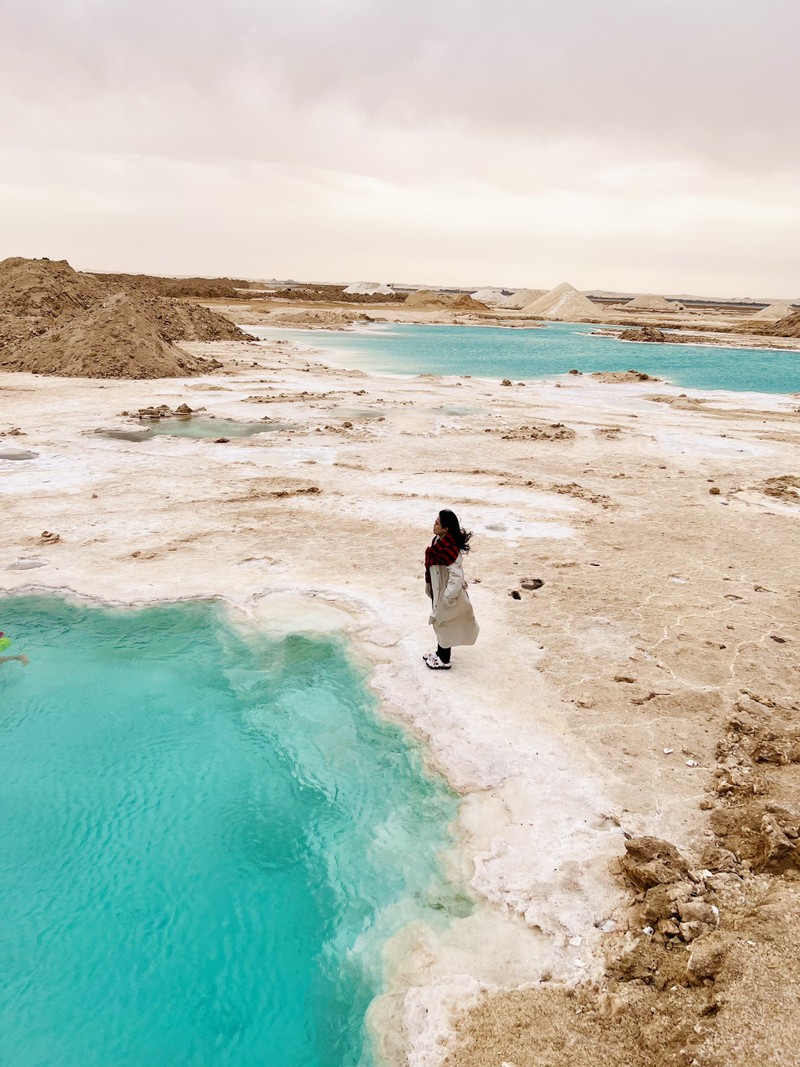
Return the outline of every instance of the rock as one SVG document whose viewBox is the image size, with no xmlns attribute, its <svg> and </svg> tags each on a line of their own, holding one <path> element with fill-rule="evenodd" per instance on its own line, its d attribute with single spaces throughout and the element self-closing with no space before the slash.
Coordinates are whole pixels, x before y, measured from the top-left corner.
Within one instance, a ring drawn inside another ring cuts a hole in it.
<svg viewBox="0 0 800 1067">
<path fill-rule="evenodd" d="M 646 325 L 640 328 L 635 328 L 623 330 L 619 335 L 620 340 L 656 343 L 663 343 L 666 339 L 666 335 L 660 330 L 654 327 Z"/>
<path fill-rule="evenodd" d="M 57 533 L 44 530 L 40 536 L 41 542 L 47 544 L 54 544 L 60 541 L 60 535 Z"/>
<path fill-rule="evenodd" d="M 176 414 L 192 414 L 193 410 L 187 404 L 183 403 L 176 408 L 175 411 Z"/>
<path fill-rule="evenodd" d="M 584 373 L 577 369 L 572 368 L 567 372 L 571 375 L 583 375 L 581 374 Z"/>
<path fill-rule="evenodd" d="M 623 872 L 636 887 L 645 890 L 657 885 L 684 881 L 688 873 L 688 863 L 675 847 L 667 841 L 652 836 L 642 836 L 625 841 L 626 854 L 620 861 Z"/>
<path fill-rule="evenodd" d="M 506 378 L 502 380 L 501 385 L 503 386 L 510 387 L 512 384 L 511 380 Z"/>
<path fill-rule="evenodd" d="M 707 978 L 712 979 L 716 978 L 722 968 L 728 952 L 728 947 L 721 933 L 713 931 L 696 939 L 693 943 L 687 967 L 687 973 L 692 980 L 699 982 Z"/>
<path fill-rule="evenodd" d="M 693 890 L 691 885 L 685 881 L 671 884 L 663 884 L 652 887 L 646 892 L 642 914 L 646 921 L 653 923 L 669 919 L 678 913 L 679 906 L 690 899 Z"/>
<path fill-rule="evenodd" d="M 682 922 L 699 922 L 714 927 L 719 923 L 719 910 L 702 900 L 696 899 L 678 903 L 678 911 Z"/>
<path fill-rule="evenodd" d="M 543 587 L 544 581 L 538 578 L 523 578 L 520 582 L 522 588 L 526 590 L 537 590 Z"/>
<path fill-rule="evenodd" d="M 710 495 L 720 495 L 721 490 L 717 487 L 711 487 L 708 491 Z"/>
<path fill-rule="evenodd" d="M 736 855 L 731 850 L 714 845 L 707 845 L 701 853 L 700 860 L 703 867 L 713 872 L 735 871 L 738 863 Z"/>
<path fill-rule="evenodd" d="M 691 942 L 709 932 L 712 928 L 710 925 L 696 920 L 692 920 L 687 922 L 680 922 L 679 927 L 681 936 L 687 943 Z"/>
</svg>

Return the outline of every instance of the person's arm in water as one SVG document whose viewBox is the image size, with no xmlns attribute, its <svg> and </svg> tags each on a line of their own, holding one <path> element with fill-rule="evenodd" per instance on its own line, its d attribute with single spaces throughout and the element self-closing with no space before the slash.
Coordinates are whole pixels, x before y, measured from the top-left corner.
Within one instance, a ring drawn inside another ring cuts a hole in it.
<svg viewBox="0 0 800 1067">
<path fill-rule="evenodd" d="M 13 661 L 18 661 L 24 665 L 26 665 L 29 663 L 29 659 L 27 655 L 21 654 L 22 655 L 17 655 L 0 657 L 0 664 Z"/>
</svg>

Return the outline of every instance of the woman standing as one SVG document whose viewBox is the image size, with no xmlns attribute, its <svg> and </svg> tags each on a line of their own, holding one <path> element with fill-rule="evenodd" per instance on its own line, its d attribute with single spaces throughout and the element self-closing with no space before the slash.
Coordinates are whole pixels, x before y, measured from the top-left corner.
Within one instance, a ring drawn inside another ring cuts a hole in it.
<svg viewBox="0 0 800 1067">
<path fill-rule="evenodd" d="M 463 531 L 456 516 L 451 510 L 441 510 L 433 524 L 434 539 L 425 552 L 425 570 L 426 592 L 431 599 L 432 607 L 429 623 L 433 625 L 438 644 L 436 652 L 424 654 L 423 658 L 428 668 L 436 670 L 451 669 L 451 647 L 459 645 L 471 645 L 476 642 L 479 630 L 468 594 L 463 569 L 463 555 L 468 552 L 471 533 Z"/>
</svg>

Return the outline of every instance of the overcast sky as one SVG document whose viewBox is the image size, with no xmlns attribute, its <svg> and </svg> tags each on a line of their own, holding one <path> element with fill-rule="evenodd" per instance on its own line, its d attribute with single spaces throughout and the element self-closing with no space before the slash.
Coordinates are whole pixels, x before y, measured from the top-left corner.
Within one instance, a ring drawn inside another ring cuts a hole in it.
<svg viewBox="0 0 800 1067">
<path fill-rule="evenodd" d="M 76 268 L 312 279 L 551 287 L 566 279 L 580 288 L 800 299 L 800 4 L 795 0 L 607 0 L 473 2 L 346 0 L 228 0 L 217 4 L 164 0 L 0 0 L 0 254 L 67 258 Z"/>
</svg>

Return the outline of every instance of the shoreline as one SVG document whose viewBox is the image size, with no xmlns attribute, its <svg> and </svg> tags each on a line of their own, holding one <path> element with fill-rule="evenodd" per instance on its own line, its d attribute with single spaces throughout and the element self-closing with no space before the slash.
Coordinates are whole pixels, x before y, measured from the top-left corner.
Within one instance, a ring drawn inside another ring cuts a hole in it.
<svg viewBox="0 0 800 1067">
<path fill-rule="evenodd" d="M 400 378 L 414 377 L 468 379 L 490 383 L 500 383 L 502 379 L 500 375 L 492 377 L 455 373 L 427 374 L 423 372 L 378 370 L 370 366 L 368 360 L 362 360 L 357 349 L 340 350 L 335 348 L 327 348 L 322 344 L 306 343 L 302 340 L 286 339 L 288 343 L 295 344 L 321 362 L 344 369 L 355 368 L 365 373 Z M 677 389 L 705 394 L 723 392 L 738 396 L 751 396 L 800 397 L 800 392 L 778 393 L 767 391 L 706 388 L 695 386 L 684 386 L 666 379 L 651 375 L 653 382 L 660 381 L 666 386 Z M 369 334 L 369 328 L 335 329 L 289 327 L 274 327 L 276 333 L 304 334 L 313 335 L 330 333 L 345 336 L 349 334 Z M 749 347 L 713 342 L 697 344 L 686 342 L 685 347 L 730 349 L 768 353 L 797 352 L 800 356 L 800 349 L 777 347 L 769 348 Z M 533 387 L 557 382 L 563 385 L 570 380 L 568 372 L 539 377 L 525 377 L 525 384 Z M 580 334 L 589 337 L 607 337 L 625 344 L 641 345 L 649 342 L 622 340 L 613 333 L 592 333 Z M 619 373 L 623 372 L 580 371 L 580 376 L 589 379 L 596 373 Z M 265 343 L 272 343 L 280 338 L 260 339 Z M 446 322 L 425 325 L 450 326 Z M 420 325 L 416 323 L 401 323 L 401 325 Z M 241 323 L 241 328 L 245 329 L 248 324 Z"/>
<path fill-rule="evenodd" d="M 703 829 L 697 813 L 697 778 L 706 773 L 734 678 L 721 669 L 725 654 L 702 643 L 716 638 L 717 615 L 701 611 L 719 581 L 716 537 L 737 570 L 728 589 L 744 597 L 741 573 L 763 566 L 766 552 L 786 582 L 794 504 L 775 501 L 756 487 L 796 463 L 800 434 L 786 394 L 726 394 L 722 401 L 758 404 L 759 419 L 743 423 L 739 407 L 721 416 L 649 401 L 665 384 L 535 383 L 522 392 L 489 379 L 393 377 L 309 361 L 306 353 L 260 342 L 189 346 L 225 359 L 223 373 L 195 379 L 118 382 L 65 380 L 10 374 L 3 376 L 10 421 L 26 435 L 7 440 L 40 452 L 35 463 L 0 464 L 12 525 L 2 544 L 6 555 L 36 552 L 56 568 L 60 584 L 110 591 L 123 587 L 152 603 L 154 590 L 180 589 L 182 597 L 208 596 L 209 584 L 253 606 L 302 586 L 323 602 L 359 605 L 349 617 L 353 641 L 373 665 L 370 683 L 387 709 L 424 743 L 431 759 L 463 797 L 460 830 L 473 888 L 485 900 L 493 951 L 482 963 L 471 947 L 482 937 L 473 922 L 437 946 L 418 930 L 387 949 L 399 983 L 372 1020 L 383 1032 L 405 1029 L 413 1064 L 432 1064 L 439 1037 L 452 1035 L 452 1009 L 519 975 L 578 980 L 600 972 L 605 923 L 626 927 L 626 889 L 608 870 L 608 860 L 622 853 L 622 833 L 654 832 L 688 846 Z M 467 570 L 482 634 L 476 650 L 456 651 L 456 669 L 440 678 L 427 673 L 419 658 L 427 643 L 419 565 L 431 510 L 449 499 L 478 536 Z M 179 398 L 228 418 L 259 418 L 268 410 L 299 428 L 225 444 L 160 437 L 136 444 L 88 435 L 95 422 L 112 423 L 121 407 Z M 742 686 L 771 673 L 773 689 L 789 668 L 767 648 L 737 666 Z M 365 402 L 384 405 L 385 421 L 345 420 L 335 410 L 365 389 Z M 699 758 L 700 772 L 663 756 L 676 728 Z M 724 517 L 727 508 L 762 530 L 757 561 L 750 540 Z M 321 561 L 312 554 L 317 522 L 336 530 Z M 13 593 L 30 583 L 30 573 L 3 571 L 3 588 Z M 559 440 L 529 433 L 563 420 L 574 436 Z M 655 529 L 672 533 L 654 560 L 642 553 Z M 442 414 L 435 406 L 456 401 L 476 408 L 467 417 Z M 545 589 L 530 594 L 519 583 L 528 574 L 544 575 Z M 62 533 L 62 542 L 44 547 L 36 538 L 37 527 Z M 688 627 L 702 647 L 697 654 L 678 635 Z M 392 530 L 390 549 L 372 535 L 376 528 Z M 634 759 L 631 739 L 643 731 L 647 743 Z M 709 495 L 708 477 L 720 488 L 720 499 Z M 673 620 L 661 634 L 657 619 Z M 213 578 L 203 566 L 213 556 Z"/>
</svg>

